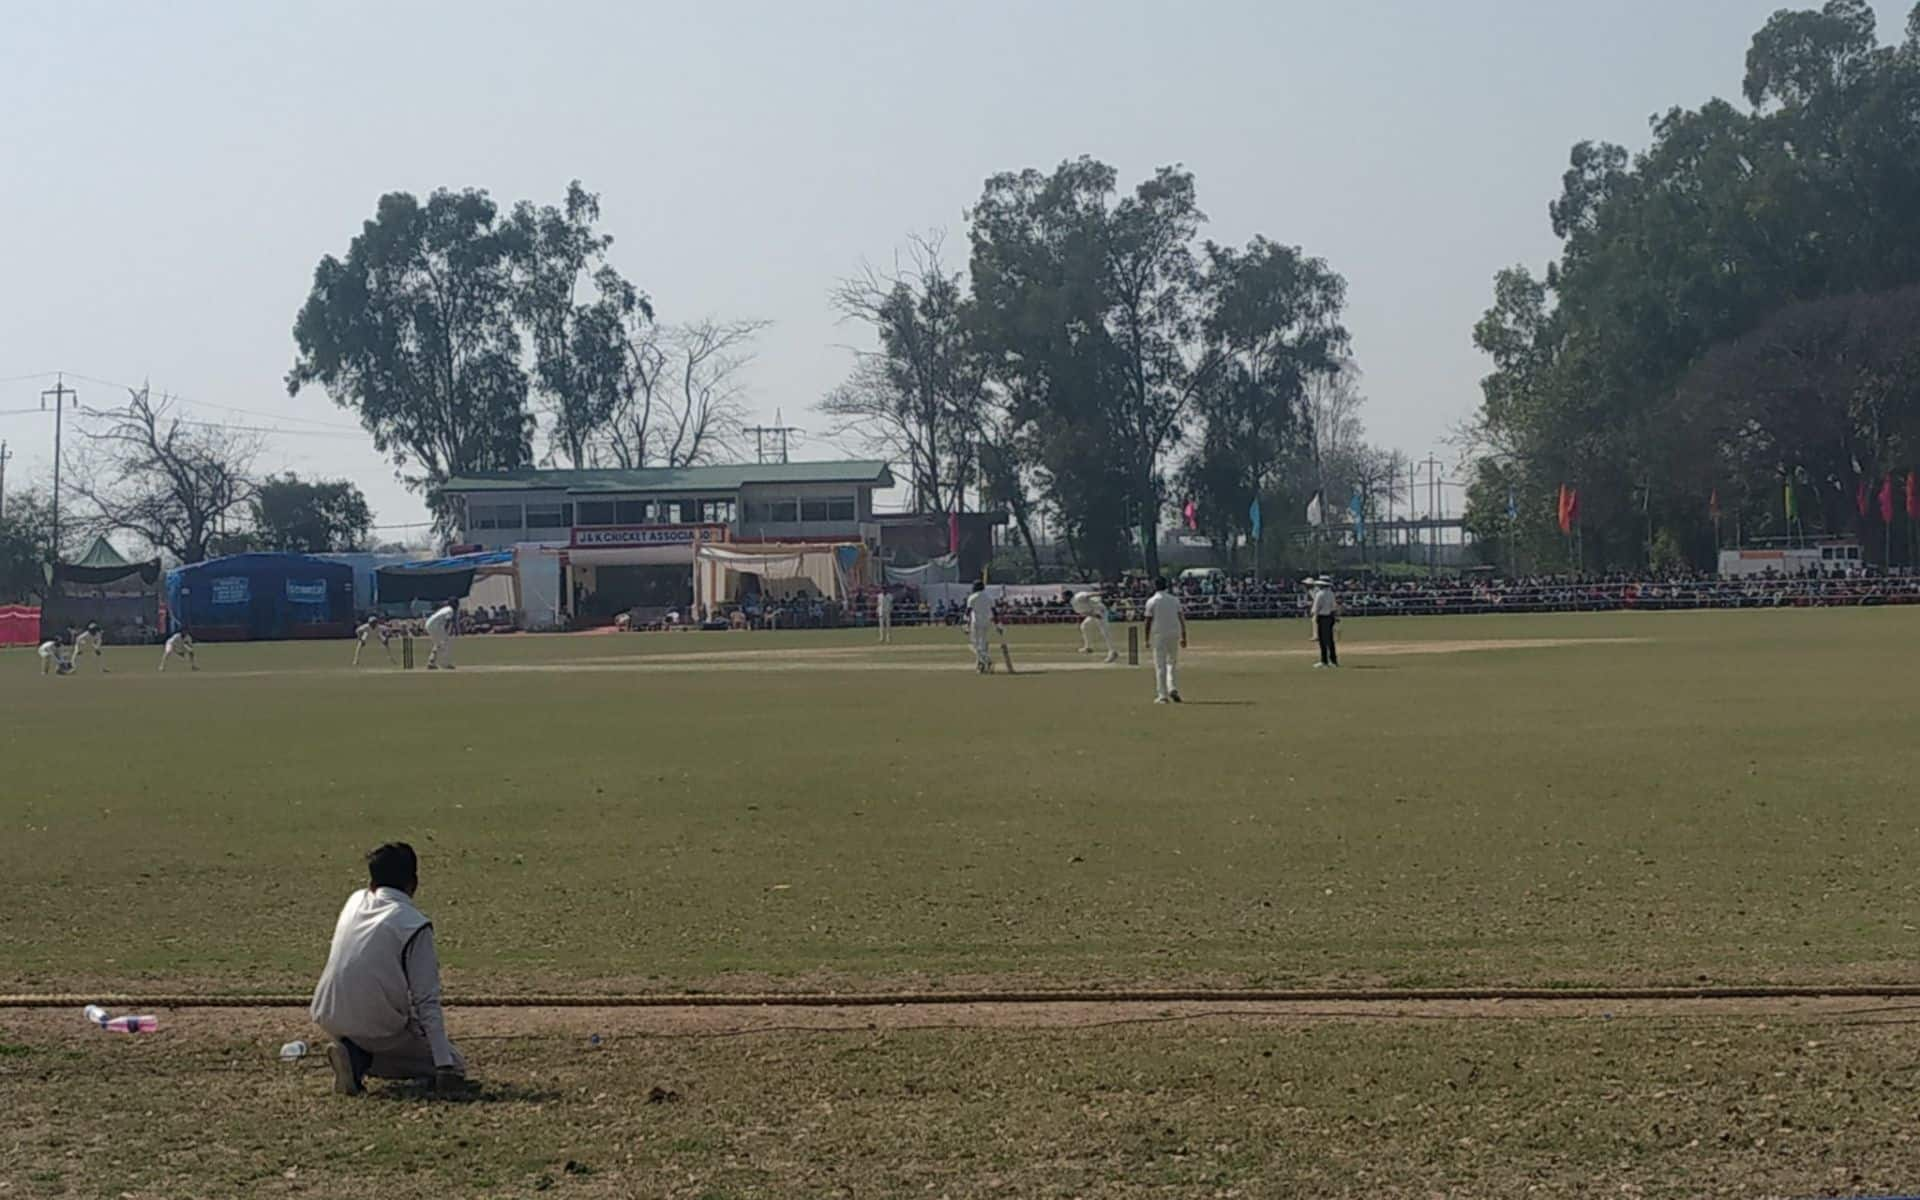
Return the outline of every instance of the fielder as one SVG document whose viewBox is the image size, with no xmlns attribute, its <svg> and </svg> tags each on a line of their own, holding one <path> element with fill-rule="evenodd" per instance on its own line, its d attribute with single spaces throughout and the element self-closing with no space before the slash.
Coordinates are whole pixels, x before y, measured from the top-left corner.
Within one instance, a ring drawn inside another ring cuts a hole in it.
<svg viewBox="0 0 1920 1200">
<path fill-rule="evenodd" d="M 457 607 L 452 601 L 430 615 L 425 622 L 425 629 L 432 646 L 425 668 L 431 670 L 443 667 L 448 670 L 456 669 L 452 657 L 452 642 L 457 615 Z"/>
<path fill-rule="evenodd" d="M 986 592 L 984 582 L 976 581 L 966 603 L 968 637 L 974 652 L 976 669 L 979 673 L 986 674 L 994 672 L 989 647 L 989 634 L 995 627 L 993 598 Z"/>
<path fill-rule="evenodd" d="M 353 657 L 353 665 L 357 666 L 362 652 L 370 639 L 377 638 L 390 663 L 394 662 L 390 642 L 391 634 L 378 615 L 374 613 L 356 629 L 357 642 Z"/>
<path fill-rule="evenodd" d="M 1064 595 L 1072 611 L 1083 617 L 1080 626 L 1082 642 L 1082 653 L 1093 653 L 1091 642 L 1093 633 L 1097 632 L 1106 649 L 1106 662 L 1110 664 L 1117 662 L 1118 658 L 1110 633 L 1111 614 L 1102 597 L 1096 592 L 1084 591 L 1077 594 L 1068 589 Z"/>
<path fill-rule="evenodd" d="M 1156 704 L 1183 702 L 1176 683 L 1179 653 L 1187 644 L 1187 631 L 1185 615 L 1178 597 L 1171 592 L 1167 578 L 1162 575 L 1156 579 L 1156 591 L 1146 604 L 1146 636 L 1151 648 L 1155 671 Z"/>
<path fill-rule="evenodd" d="M 890 590 L 883 590 L 879 593 L 876 603 L 876 611 L 880 643 L 891 643 L 891 624 L 894 599 Z"/>
<path fill-rule="evenodd" d="M 56 673 L 62 675 L 70 674 L 74 669 L 71 657 L 64 652 L 57 639 L 49 639 L 42 642 L 37 649 L 42 663 L 42 675 Z"/>
<path fill-rule="evenodd" d="M 102 650 L 104 639 L 103 632 L 98 622 L 89 622 L 87 626 L 74 637 L 74 664 L 77 669 L 80 657 L 87 651 L 91 650 L 102 672 L 106 671 L 104 663 L 99 661 L 103 656 Z"/>
<path fill-rule="evenodd" d="M 163 656 L 158 670 L 164 673 L 169 659 L 176 657 L 184 657 L 189 664 L 191 670 L 197 671 L 197 662 L 195 656 L 195 644 L 191 634 L 183 630 L 174 634 L 167 639 L 163 651 Z"/>
</svg>

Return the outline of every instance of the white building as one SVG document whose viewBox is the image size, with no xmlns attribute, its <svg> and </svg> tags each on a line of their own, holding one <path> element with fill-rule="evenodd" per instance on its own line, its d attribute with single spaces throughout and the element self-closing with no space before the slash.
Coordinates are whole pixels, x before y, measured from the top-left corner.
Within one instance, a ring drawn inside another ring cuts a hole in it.
<svg viewBox="0 0 1920 1200">
<path fill-rule="evenodd" d="M 541 546 L 551 551 L 561 573 L 559 611 L 570 619 L 594 619 L 639 606 L 675 607 L 690 604 L 696 543 L 861 543 L 872 549 L 880 536 L 873 514 L 873 492 L 895 484 L 888 464 L 876 460 L 636 469 L 526 469 L 448 479 L 439 494 L 453 499 L 458 542 L 470 548 L 490 550 Z"/>
</svg>

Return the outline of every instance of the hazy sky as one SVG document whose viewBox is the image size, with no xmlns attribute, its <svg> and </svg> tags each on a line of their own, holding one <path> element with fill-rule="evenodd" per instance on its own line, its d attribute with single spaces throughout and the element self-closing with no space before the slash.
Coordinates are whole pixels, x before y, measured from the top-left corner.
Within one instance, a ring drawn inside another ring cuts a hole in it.
<svg viewBox="0 0 1920 1200">
<path fill-rule="evenodd" d="M 819 434 L 813 404 L 844 375 L 859 329 L 837 324 L 827 291 L 862 261 L 887 262 L 908 232 L 946 229 L 956 266 L 965 258 L 963 214 L 988 174 L 1090 154 L 1115 165 L 1125 185 L 1176 161 L 1194 171 L 1211 238 L 1238 243 L 1258 233 L 1326 258 L 1350 283 L 1349 317 L 1375 441 L 1425 456 L 1473 409 L 1484 364 L 1469 342 L 1499 267 L 1553 256 L 1545 210 L 1576 139 L 1645 144 L 1650 113 L 1738 92 L 1748 37 L 1783 0 L 1276 0 L 792 3 L 82 3 L 11 4 L 0 19 L 0 414 L 34 406 L 49 380 L 11 378 L 60 368 L 99 380 L 152 383 L 190 399 L 193 415 L 277 429 L 263 465 L 358 480 L 384 525 L 421 521 L 423 510 L 344 411 L 315 388 L 289 399 L 281 382 L 294 354 L 289 328 L 321 254 L 342 252 L 383 191 L 480 186 L 501 200 L 558 201 L 571 177 L 600 193 L 617 263 L 669 320 L 705 315 L 771 319 L 750 378 L 755 408 Z M 39 413 L 0 416 L 0 433 L 15 451 L 8 484 L 46 476 L 52 421 Z M 84 404 L 115 405 L 123 392 L 81 379 Z M 815 437 L 795 457 L 838 456 Z M 1902 15 L 1889 0 L 1880 16 L 1889 34 Z"/>
</svg>

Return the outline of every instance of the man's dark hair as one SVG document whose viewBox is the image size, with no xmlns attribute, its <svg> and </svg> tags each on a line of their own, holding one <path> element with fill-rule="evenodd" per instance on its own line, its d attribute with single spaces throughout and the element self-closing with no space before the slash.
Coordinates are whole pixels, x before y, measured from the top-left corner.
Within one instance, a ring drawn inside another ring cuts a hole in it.
<svg viewBox="0 0 1920 1200">
<path fill-rule="evenodd" d="M 382 845 L 369 852 L 366 857 L 371 886 L 410 890 L 417 881 L 417 858 L 412 846 L 403 842 L 391 842 Z"/>
<path fill-rule="evenodd" d="M 1170 586 L 1168 578 L 1164 575 L 1156 576 L 1155 583 L 1157 590 L 1166 591 Z"/>
</svg>

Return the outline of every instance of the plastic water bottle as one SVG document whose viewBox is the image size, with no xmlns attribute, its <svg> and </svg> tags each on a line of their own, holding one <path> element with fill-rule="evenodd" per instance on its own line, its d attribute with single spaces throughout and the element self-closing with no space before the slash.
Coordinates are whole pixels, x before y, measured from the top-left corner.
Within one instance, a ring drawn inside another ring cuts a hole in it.
<svg viewBox="0 0 1920 1200">
<path fill-rule="evenodd" d="M 90 1004 L 83 1009 L 83 1015 L 88 1022 L 99 1026 L 104 1027 L 109 1019 L 109 1012 L 100 1005 Z"/>
<path fill-rule="evenodd" d="M 150 1015 L 113 1017 L 105 1021 L 102 1027 L 110 1031 L 126 1033 L 148 1033 L 157 1031 L 157 1017 Z"/>
<path fill-rule="evenodd" d="M 295 1040 L 284 1044 L 279 1050 L 279 1059 L 284 1062 L 293 1062 L 303 1058 L 308 1054 L 309 1046 L 304 1040 Z"/>
</svg>

